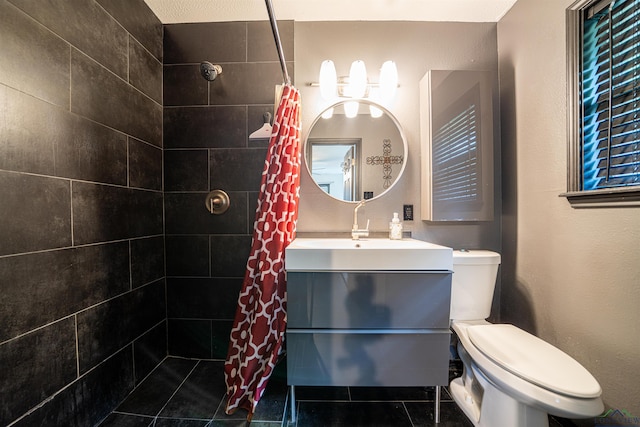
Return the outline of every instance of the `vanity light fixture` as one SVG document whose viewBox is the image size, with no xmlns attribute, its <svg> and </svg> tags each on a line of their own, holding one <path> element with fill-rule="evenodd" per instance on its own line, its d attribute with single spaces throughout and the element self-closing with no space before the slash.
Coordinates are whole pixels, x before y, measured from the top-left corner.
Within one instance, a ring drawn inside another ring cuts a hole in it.
<svg viewBox="0 0 640 427">
<path fill-rule="evenodd" d="M 378 98 L 381 103 L 389 102 L 395 95 L 398 85 L 398 74 L 395 62 L 387 60 L 381 67 L 379 83 L 368 83 L 365 61 L 357 60 L 351 64 L 349 76 L 338 77 L 334 63 L 330 60 L 324 60 L 321 65 L 318 84 L 310 84 L 314 86 L 319 86 L 322 98 L 328 101 L 333 101 L 337 98 Z M 355 117 L 358 109 L 356 101 L 345 106 L 347 116 Z M 382 116 L 382 111 L 372 106 L 370 112 L 373 118 Z M 331 112 L 325 112 L 327 118 L 331 117 Z"/>
</svg>

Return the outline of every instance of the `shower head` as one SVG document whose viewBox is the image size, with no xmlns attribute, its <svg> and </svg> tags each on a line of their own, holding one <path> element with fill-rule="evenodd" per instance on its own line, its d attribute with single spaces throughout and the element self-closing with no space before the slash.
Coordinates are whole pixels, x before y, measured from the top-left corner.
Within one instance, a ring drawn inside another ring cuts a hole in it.
<svg viewBox="0 0 640 427">
<path fill-rule="evenodd" d="M 200 70 L 203 77 L 208 81 L 214 81 L 218 75 L 222 73 L 222 67 L 219 65 L 211 63 L 207 61 L 200 62 Z"/>
</svg>

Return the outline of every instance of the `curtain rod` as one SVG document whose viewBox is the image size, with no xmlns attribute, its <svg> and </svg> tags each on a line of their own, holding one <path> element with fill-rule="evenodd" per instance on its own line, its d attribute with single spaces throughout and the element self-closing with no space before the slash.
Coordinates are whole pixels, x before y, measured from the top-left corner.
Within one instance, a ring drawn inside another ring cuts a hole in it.
<svg viewBox="0 0 640 427">
<path fill-rule="evenodd" d="M 279 33 L 277 23 L 275 17 L 271 0 L 265 0 L 265 2 L 267 9 L 276 46 L 282 70 L 283 78 L 285 84 L 291 84 L 291 80 L 287 70 L 286 63 Z"/>
</svg>

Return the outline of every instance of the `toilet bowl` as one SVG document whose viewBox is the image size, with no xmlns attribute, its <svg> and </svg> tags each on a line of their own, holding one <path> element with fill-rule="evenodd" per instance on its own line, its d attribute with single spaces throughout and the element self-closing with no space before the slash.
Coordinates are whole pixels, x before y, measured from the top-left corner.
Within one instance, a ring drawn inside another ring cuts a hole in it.
<svg viewBox="0 0 640 427">
<path fill-rule="evenodd" d="M 521 427 L 548 426 L 548 414 L 569 418 L 595 417 L 603 412 L 604 407 L 601 397 L 601 389 L 596 379 L 574 359 L 554 346 L 512 325 L 506 324 L 493 324 L 485 320 L 489 316 L 500 258 L 499 254 L 489 251 L 454 251 L 451 308 L 451 327 L 458 338 L 458 350 L 464 369 L 462 377 L 456 378 L 450 383 L 449 389 L 453 399 L 476 427 Z"/>
</svg>

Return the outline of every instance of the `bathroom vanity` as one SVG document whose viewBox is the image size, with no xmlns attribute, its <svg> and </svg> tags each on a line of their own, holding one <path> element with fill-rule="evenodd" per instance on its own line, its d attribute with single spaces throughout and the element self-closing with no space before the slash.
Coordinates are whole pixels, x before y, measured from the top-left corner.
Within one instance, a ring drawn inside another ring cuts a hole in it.
<svg viewBox="0 0 640 427">
<path fill-rule="evenodd" d="M 295 421 L 295 386 L 436 386 L 436 420 L 439 416 L 439 387 L 448 383 L 450 331 L 449 318 L 451 287 L 452 249 L 412 239 L 396 241 L 377 239 L 355 241 L 348 239 L 296 239 L 286 250 L 287 288 L 288 299 L 287 352 L 287 380 L 291 387 L 292 417 Z"/>
</svg>

